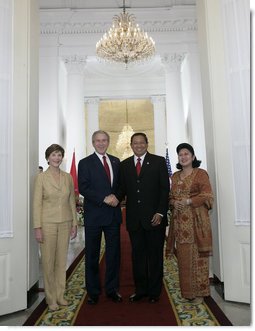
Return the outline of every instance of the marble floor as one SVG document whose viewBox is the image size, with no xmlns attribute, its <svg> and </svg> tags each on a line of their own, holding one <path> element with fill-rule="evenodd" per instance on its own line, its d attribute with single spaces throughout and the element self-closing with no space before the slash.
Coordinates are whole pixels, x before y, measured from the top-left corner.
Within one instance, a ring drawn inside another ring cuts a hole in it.
<svg viewBox="0 0 255 331">
<path fill-rule="evenodd" d="M 222 310 L 234 326 L 251 326 L 251 310 L 250 305 L 241 303 L 231 302 L 223 300 L 216 290 L 214 286 L 211 286 L 211 294 L 212 298 L 216 301 L 218 305 Z M 31 307 L 25 310 L 10 314 L 2 316 L 0 316 L 0 326 L 22 326 L 23 324 L 33 311 L 36 307 L 44 298 L 44 293 L 40 292 L 38 298 Z M 70 243 L 67 267 L 71 264 L 74 259 L 79 253 L 84 246 L 84 234 L 83 227 L 81 227 L 78 232 L 78 236 Z M 39 283 L 41 287 L 42 284 L 42 279 L 40 277 Z"/>
</svg>

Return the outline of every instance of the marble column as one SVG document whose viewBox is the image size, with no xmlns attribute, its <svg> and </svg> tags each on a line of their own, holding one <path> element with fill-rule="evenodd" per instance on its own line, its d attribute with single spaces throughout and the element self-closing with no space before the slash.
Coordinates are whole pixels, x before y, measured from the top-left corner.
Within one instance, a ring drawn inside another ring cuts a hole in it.
<svg viewBox="0 0 255 331">
<path fill-rule="evenodd" d="M 172 163 L 176 162 L 177 158 L 175 150 L 178 144 L 186 141 L 186 132 L 184 116 L 182 95 L 181 76 L 181 66 L 183 61 L 185 57 L 185 53 L 173 53 L 169 54 L 165 54 L 162 58 L 162 62 L 164 66 L 165 71 L 166 87 L 166 111 L 167 133 L 167 141 L 169 148 L 169 156 Z"/>
<path fill-rule="evenodd" d="M 99 105 L 100 99 L 98 98 L 87 98 L 86 97 L 85 102 L 87 106 L 86 108 L 87 114 L 86 120 L 87 120 L 86 140 L 87 142 L 87 155 L 88 155 L 94 152 L 94 149 L 92 145 L 92 141 L 91 139 L 93 132 L 99 130 Z"/>
<path fill-rule="evenodd" d="M 76 158 L 76 166 L 80 160 L 86 156 L 86 149 L 85 116 L 84 93 L 84 70 L 86 62 L 86 57 L 79 57 L 75 55 L 75 56 L 66 57 L 64 60 L 68 75 L 67 80 L 67 98 L 66 121 L 66 153 L 65 157 L 66 161 L 66 171 L 69 172 L 72 160 L 73 151 L 75 150 Z"/>
<path fill-rule="evenodd" d="M 151 99 L 152 104 L 153 102 L 154 112 L 154 130 L 155 150 L 155 154 L 162 156 L 165 156 L 166 152 L 167 135 L 166 134 L 166 117 L 165 100 L 165 96 L 152 96 Z"/>
</svg>

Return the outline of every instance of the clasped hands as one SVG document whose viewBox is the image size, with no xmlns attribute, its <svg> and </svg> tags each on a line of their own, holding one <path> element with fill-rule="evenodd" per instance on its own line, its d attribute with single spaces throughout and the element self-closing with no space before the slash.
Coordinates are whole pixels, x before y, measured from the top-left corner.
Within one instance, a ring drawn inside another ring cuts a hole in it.
<svg viewBox="0 0 255 331">
<path fill-rule="evenodd" d="M 104 200 L 104 204 L 105 203 L 110 206 L 112 207 L 116 207 L 119 203 L 119 201 L 114 194 L 109 194 L 111 195 L 106 196 Z"/>
<path fill-rule="evenodd" d="M 174 207 L 179 211 L 183 210 L 184 208 L 185 207 L 189 205 L 188 201 L 190 200 L 188 199 L 181 199 L 183 200 L 178 200 L 174 202 Z"/>
</svg>

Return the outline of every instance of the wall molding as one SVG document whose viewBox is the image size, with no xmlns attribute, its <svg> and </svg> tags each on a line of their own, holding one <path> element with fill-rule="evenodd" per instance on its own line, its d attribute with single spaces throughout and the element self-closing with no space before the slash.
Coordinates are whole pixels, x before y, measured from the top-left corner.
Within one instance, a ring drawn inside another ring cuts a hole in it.
<svg viewBox="0 0 255 331">
<path fill-rule="evenodd" d="M 41 35 L 53 35 L 57 34 L 68 35 L 91 34 L 96 33 L 105 33 L 109 29 L 112 24 L 111 20 L 102 22 L 98 21 L 93 22 L 76 22 L 72 23 L 58 22 L 53 23 L 49 22 L 40 24 L 40 31 Z M 159 20 L 147 20 L 139 23 L 140 27 L 149 33 L 154 32 L 178 32 L 197 31 L 197 18 L 183 18 L 181 19 Z"/>
</svg>

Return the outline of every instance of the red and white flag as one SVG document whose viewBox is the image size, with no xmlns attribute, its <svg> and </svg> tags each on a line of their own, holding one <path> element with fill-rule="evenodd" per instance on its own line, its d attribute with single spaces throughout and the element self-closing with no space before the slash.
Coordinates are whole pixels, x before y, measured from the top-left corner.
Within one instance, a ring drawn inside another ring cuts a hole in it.
<svg viewBox="0 0 255 331">
<path fill-rule="evenodd" d="M 75 152 L 74 150 L 73 154 L 71 166 L 70 173 L 73 179 L 75 195 L 79 195 L 78 182 L 76 167 L 75 156 Z"/>
</svg>

